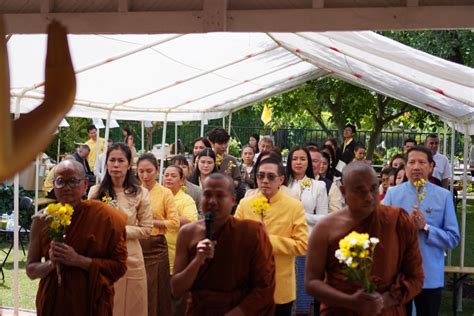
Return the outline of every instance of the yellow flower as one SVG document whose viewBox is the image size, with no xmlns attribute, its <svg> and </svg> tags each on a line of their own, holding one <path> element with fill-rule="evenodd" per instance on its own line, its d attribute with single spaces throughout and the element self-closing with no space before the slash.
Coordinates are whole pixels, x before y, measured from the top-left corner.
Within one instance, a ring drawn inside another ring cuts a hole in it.
<svg viewBox="0 0 474 316">
<path fill-rule="evenodd" d="M 112 198 L 108 193 L 107 191 L 105 194 L 106 195 L 102 197 L 102 202 L 104 202 L 106 204 L 115 208 L 117 208 L 117 201 Z"/>
<path fill-rule="evenodd" d="M 300 188 L 302 191 L 306 188 L 309 188 L 311 185 L 311 179 L 309 178 L 305 178 L 304 180 L 300 182 Z"/>
<path fill-rule="evenodd" d="M 260 194 L 250 203 L 250 206 L 253 212 L 258 215 L 263 219 L 266 213 L 270 206 L 268 199 L 264 196 Z"/>
<path fill-rule="evenodd" d="M 71 218 L 74 211 L 73 207 L 71 205 L 67 204 L 64 205 L 60 203 L 48 205 L 44 212 L 41 216 L 45 221 L 49 222 L 49 226 L 47 231 L 49 236 L 53 239 L 58 241 L 62 240 L 65 228 L 71 224 Z"/>
<path fill-rule="evenodd" d="M 349 281 L 354 281 L 363 286 L 366 291 L 370 293 L 375 291 L 375 285 L 369 279 L 373 261 L 373 255 L 376 246 L 379 242 L 378 238 L 370 238 L 368 234 L 364 233 L 358 233 L 353 231 L 339 241 L 339 249 L 336 250 L 335 257 L 346 267 L 342 270 L 348 277 Z"/>
<path fill-rule="evenodd" d="M 426 194 L 426 180 L 424 179 L 420 179 L 415 181 L 414 181 L 413 185 L 415 186 L 416 190 L 417 205 L 422 201 L 423 201 Z M 421 189 L 421 193 L 420 191 Z"/>
<path fill-rule="evenodd" d="M 219 167 L 220 167 L 220 166 L 222 163 L 223 159 L 223 155 L 219 154 L 217 154 L 216 157 L 216 166 Z"/>
</svg>

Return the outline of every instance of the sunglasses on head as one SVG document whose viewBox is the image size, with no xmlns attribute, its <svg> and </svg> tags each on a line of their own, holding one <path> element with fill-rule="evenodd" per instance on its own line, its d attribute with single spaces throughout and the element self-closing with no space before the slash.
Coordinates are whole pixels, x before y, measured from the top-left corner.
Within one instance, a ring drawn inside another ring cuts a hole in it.
<svg viewBox="0 0 474 316">
<path fill-rule="evenodd" d="M 278 175 L 273 173 L 268 173 L 260 172 L 256 174 L 257 179 L 260 180 L 264 180 L 265 176 L 269 181 L 273 181 L 278 177 L 279 177 Z"/>
<path fill-rule="evenodd" d="M 59 177 L 55 179 L 54 183 L 54 187 L 58 189 L 60 189 L 66 186 L 67 185 L 72 188 L 79 186 L 83 178 L 81 179 L 72 178 L 67 180 L 61 177 Z"/>
</svg>

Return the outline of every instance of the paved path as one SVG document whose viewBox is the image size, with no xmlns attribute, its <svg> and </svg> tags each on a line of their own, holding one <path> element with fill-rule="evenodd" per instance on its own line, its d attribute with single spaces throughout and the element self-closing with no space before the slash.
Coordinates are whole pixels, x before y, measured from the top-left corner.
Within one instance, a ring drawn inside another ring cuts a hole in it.
<svg viewBox="0 0 474 316">
<path fill-rule="evenodd" d="M 13 309 L 8 308 L 4 308 L 0 307 L 0 316 L 13 316 L 14 314 Z M 22 316 L 32 316 L 36 315 L 36 313 L 35 311 L 27 310 L 22 310 L 22 308 L 19 312 L 19 315 Z"/>
</svg>

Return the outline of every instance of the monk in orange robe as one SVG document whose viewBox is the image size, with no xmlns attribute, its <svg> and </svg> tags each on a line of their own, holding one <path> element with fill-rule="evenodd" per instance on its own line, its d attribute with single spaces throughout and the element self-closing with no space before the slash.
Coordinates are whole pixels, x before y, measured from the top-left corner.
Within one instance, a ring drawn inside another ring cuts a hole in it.
<svg viewBox="0 0 474 316">
<path fill-rule="evenodd" d="M 348 165 L 344 171 L 341 189 L 348 207 L 327 216 L 316 225 L 310 237 L 305 276 L 305 289 L 322 303 L 320 315 L 405 315 L 405 304 L 422 290 L 423 280 L 422 260 L 418 244 L 418 232 L 408 213 L 402 209 L 379 205 L 378 180 L 373 169 L 363 162 L 356 161 Z M 342 270 L 346 267 L 334 255 L 339 246 L 339 241 L 353 231 L 365 233 L 380 240 L 373 254 L 373 264 L 370 278 L 376 285 L 376 293 L 365 293 L 360 286 L 349 282 Z"/>
<path fill-rule="evenodd" d="M 201 199 L 201 206 L 204 214 L 212 213 L 214 217 L 212 228 L 213 233 L 211 240 L 205 238 L 205 224 L 203 220 L 183 226 L 178 235 L 174 272 L 171 283 L 173 297 L 180 297 L 189 290 L 191 294 L 187 307 L 186 315 L 256 315 L 261 316 L 274 314 L 274 304 L 273 295 L 275 287 L 275 266 L 269 238 L 262 224 L 255 221 L 234 219 L 230 214 L 235 199 L 234 186 L 231 178 L 222 174 L 216 173 L 206 178 Z"/>
<path fill-rule="evenodd" d="M 31 229 L 30 240 L 26 270 L 28 276 L 33 279 L 41 278 L 36 299 L 37 315 L 58 315 L 79 316 L 88 315 L 93 316 L 112 315 L 113 299 L 114 294 L 113 283 L 125 274 L 127 253 L 125 241 L 125 233 L 126 217 L 117 210 L 98 201 L 80 201 L 88 186 L 88 181 L 81 164 L 71 160 L 65 160 L 56 167 L 54 178 L 55 193 L 59 201 L 64 204 L 69 203 L 74 209 L 70 225 L 66 229 L 66 235 L 64 243 L 52 241 L 47 237 L 47 223 L 40 217 L 34 219 Z M 56 269 L 57 264 L 61 264 L 61 284 L 59 284 Z"/>
</svg>

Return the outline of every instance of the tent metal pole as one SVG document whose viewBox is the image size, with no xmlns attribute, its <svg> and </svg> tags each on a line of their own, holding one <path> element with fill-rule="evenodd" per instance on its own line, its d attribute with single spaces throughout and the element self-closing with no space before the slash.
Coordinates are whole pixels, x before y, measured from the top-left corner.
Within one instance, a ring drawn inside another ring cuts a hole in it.
<svg viewBox="0 0 474 316">
<path fill-rule="evenodd" d="M 96 155 L 94 165 L 98 163 L 99 157 L 100 153 L 101 154 L 99 145 L 100 143 L 100 128 L 98 128 L 96 127 L 97 132 L 96 141 L 96 145 L 95 143 L 96 151 L 95 149 Z M 111 120 L 110 119 L 110 117 L 108 115 L 107 121 Z M 98 182 L 98 179 L 96 179 L 96 182 Z M 105 140 L 106 142 L 106 139 Z"/>
<path fill-rule="evenodd" d="M 105 133 L 104 137 L 105 145 L 104 152 L 105 156 L 103 160 L 100 163 L 102 164 L 100 170 L 101 170 L 101 174 L 100 175 L 96 175 L 96 183 L 100 183 L 100 182 L 103 178 L 106 172 L 105 167 L 106 169 L 106 160 L 107 152 L 109 148 L 108 143 L 110 129 L 110 125 L 112 110 L 110 110 L 107 114 L 107 116 L 105 128 Z M 97 163 L 98 156 L 97 154 L 96 163 Z"/>
<path fill-rule="evenodd" d="M 229 115 L 228 126 L 228 133 L 230 136 L 231 132 L 231 127 L 232 117 L 232 113 L 231 111 Z"/>
<path fill-rule="evenodd" d="M 225 130 L 225 115 L 222 119 L 222 126 Z"/>
<path fill-rule="evenodd" d="M 464 155 L 463 178 L 463 192 L 462 209 L 461 230 L 461 234 L 460 265 L 462 269 L 464 267 L 465 245 L 466 215 L 466 211 L 467 177 L 468 155 L 469 137 L 469 133 L 467 124 L 464 124 L 464 151 L 463 155 Z"/>
<path fill-rule="evenodd" d="M 37 155 L 35 162 L 35 201 L 39 200 L 38 199 L 39 178 L 39 159 L 40 155 Z M 35 215 L 38 211 L 38 203 L 35 203 L 34 207 L 35 211 Z"/>
<path fill-rule="evenodd" d="M 201 119 L 201 126 L 200 133 L 200 137 L 203 137 L 204 135 L 204 124 L 205 120 L 204 117 L 204 113 Z"/>
<path fill-rule="evenodd" d="M 178 153 L 178 123 L 179 122 L 175 121 L 175 129 L 174 133 L 175 131 L 174 140 L 175 138 L 174 154 L 177 155 Z"/>
<path fill-rule="evenodd" d="M 464 267 L 465 249 L 466 220 L 466 213 L 467 191 L 467 170 L 468 158 L 469 134 L 468 125 L 464 123 L 464 139 L 463 162 L 463 185 L 462 206 L 461 225 L 461 229 L 460 260 L 460 266 L 461 270 Z M 457 301 L 457 311 L 462 311 L 462 304 L 463 288 L 462 282 L 458 292 Z"/>
<path fill-rule="evenodd" d="M 57 153 L 57 158 L 56 162 L 59 163 L 60 153 L 60 147 L 61 143 L 60 138 L 60 131 L 61 127 L 58 127 L 58 138 Z"/>
<path fill-rule="evenodd" d="M 450 157 L 451 165 L 452 175 L 454 175 L 455 165 L 454 150 L 455 152 L 455 137 L 456 131 L 454 127 L 454 122 L 451 122 L 452 125 L 451 130 L 451 144 Z M 447 261 L 448 265 L 452 265 L 452 250 L 448 248 L 447 257 Z M 452 177 L 450 180 L 450 189 L 452 196 L 454 193 L 454 181 Z"/>
<path fill-rule="evenodd" d="M 145 135 L 144 121 L 141 121 L 141 148 L 142 152 L 145 152 L 145 146 L 144 133 Z"/>
<path fill-rule="evenodd" d="M 162 147 L 161 148 L 162 153 L 160 161 L 160 168 L 159 179 L 159 183 L 162 183 L 163 173 L 164 168 L 165 152 L 165 148 L 166 136 L 167 124 L 168 114 L 166 111 L 163 124 Z"/>
<path fill-rule="evenodd" d="M 14 219 L 13 256 L 13 269 L 14 267 L 13 276 L 13 296 L 14 314 L 15 316 L 19 315 L 19 182 L 20 172 L 17 172 L 14 177 Z M 21 100 L 26 92 L 28 90 L 24 89 L 19 97 L 17 97 L 15 107 L 15 119 L 18 119 L 20 116 L 20 110 Z"/>
<path fill-rule="evenodd" d="M 229 113 L 228 126 L 228 134 L 231 135 L 231 130 L 232 116 L 232 112 Z M 229 153 L 229 146 L 227 146 L 227 153 Z"/>
<path fill-rule="evenodd" d="M 443 145 L 443 154 L 446 155 L 447 155 L 447 138 L 446 140 L 447 136 L 447 124 L 445 120 L 444 123 L 444 128 Z"/>
</svg>

